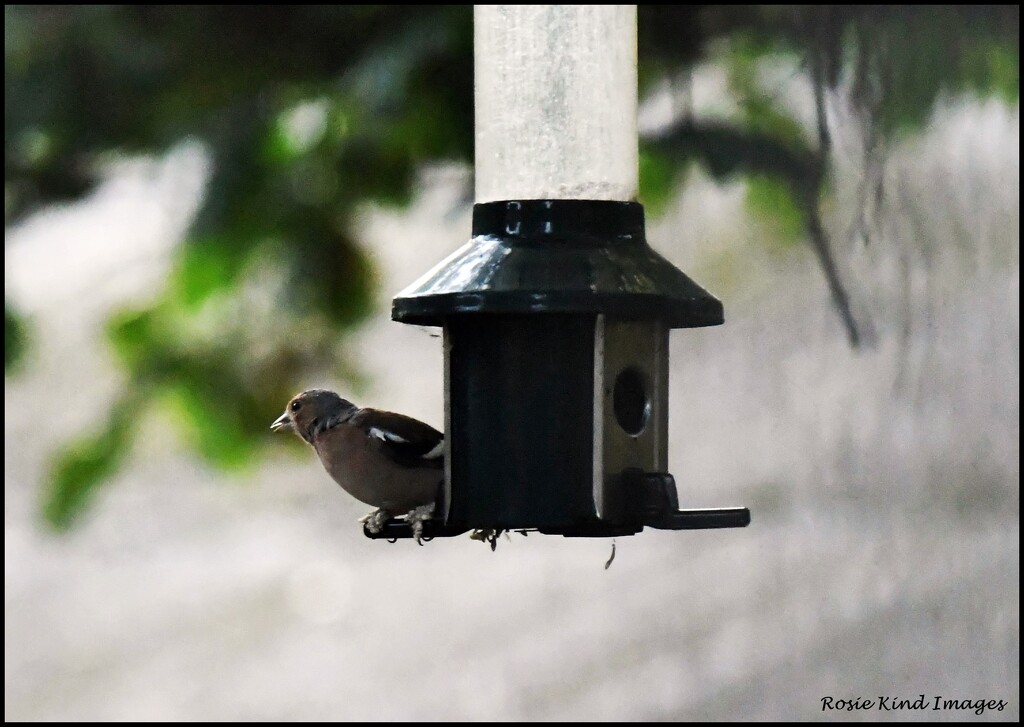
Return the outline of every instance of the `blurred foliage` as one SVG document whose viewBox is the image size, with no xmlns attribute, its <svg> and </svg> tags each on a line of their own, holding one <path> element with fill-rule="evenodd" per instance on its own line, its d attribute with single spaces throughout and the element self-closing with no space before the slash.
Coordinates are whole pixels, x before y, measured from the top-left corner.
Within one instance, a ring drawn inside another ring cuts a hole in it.
<svg viewBox="0 0 1024 727">
<path fill-rule="evenodd" d="M 777 178 L 765 175 L 751 175 L 747 181 L 747 205 L 754 217 L 768 221 L 770 229 L 774 231 L 774 238 L 783 245 L 790 245 L 800 241 L 805 232 L 806 226 L 803 207 L 795 199 L 789 187 Z"/>
<path fill-rule="evenodd" d="M 24 352 L 25 344 L 25 326 L 19 315 L 13 310 L 9 304 L 5 303 L 5 375 L 15 369 Z"/>
<path fill-rule="evenodd" d="M 112 408 L 105 430 L 96 435 L 74 442 L 58 455 L 53 475 L 44 505 L 44 514 L 48 522 L 56 528 L 65 529 L 85 510 L 95 489 L 115 473 L 127 454 L 135 428 L 142 398 L 140 392 L 125 397 Z"/>
<path fill-rule="evenodd" d="M 239 466 L 252 461 L 267 435 L 266 426 L 309 372 L 338 367 L 338 340 L 371 311 L 375 275 L 353 232 L 354 212 L 364 201 L 400 206 L 410 199 L 418 166 L 438 160 L 473 161 L 472 16 L 470 6 L 289 6 L 5 6 L 5 219 L 8 226 L 45 204 L 78 198 L 93 187 L 102 161 L 108 154 L 159 154 L 187 137 L 202 140 L 214 164 L 203 205 L 180 251 L 166 288 L 147 309 L 120 312 L 109 325 L 109 339 L 130 377 L 124 398 L 115 404 L 103 430 L 59 454 L 45 509 L 49 522 L 64 527 L 84 508 L 96 487 L 114 473 L 131 443 L 131 420 L 154 403 L 174 413 L 199 454 L 220 466 Z M 711 59 L 725 64 L 742 116 L 728 123 L 685 116 L 641 147 L 641 198 L 654 213 L 666 204 L 694 162 L 719 177 L 747 177 L 751 210 L 774 217 L 782 240 L 808 239 L 821 261 L 848 329 L 855 331 L 817 214 L 817 201 L 827 190 L 829 139 L 822 109 L 816 139 L 762 88 L 760 62 L 776 54 L 798 59 L 819 94 L 844 86 L 879 139 L 921 128 L 940 94 L 966 91 L 1017 100 L 1019 91 L 1019 7 L 750 6 L 641 6 L 639 36 L 641 93 L 684 77 L 691 66 Z M 5 309 L 5 370 L 21 351 L 22 326 L 8 305 Z"/>
</svg>

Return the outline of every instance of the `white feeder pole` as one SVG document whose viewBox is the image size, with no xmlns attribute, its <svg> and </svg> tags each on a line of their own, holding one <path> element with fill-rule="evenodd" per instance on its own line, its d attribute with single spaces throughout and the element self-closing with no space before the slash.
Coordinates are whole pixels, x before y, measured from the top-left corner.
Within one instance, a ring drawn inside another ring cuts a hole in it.
<svg viewBox="0 0 1024 727">
<path fill-rule="evenodd" d="M 535 199 L 635 200 L 638 188 L 636 30 L 636 6 L 558 5 L 477 5 L 475 9 L 476 202 Z"/>
</svg>

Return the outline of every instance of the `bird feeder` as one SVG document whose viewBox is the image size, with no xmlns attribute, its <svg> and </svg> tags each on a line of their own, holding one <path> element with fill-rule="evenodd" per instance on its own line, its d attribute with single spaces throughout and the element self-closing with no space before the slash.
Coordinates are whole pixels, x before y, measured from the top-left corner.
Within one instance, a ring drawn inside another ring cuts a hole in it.
<svg viewBox="0 0 1024 727">
<path fill-rule="evenodd" d="M 428 535 L 454 535 L 470 529 L 531 530 L 568 536 L 613 536 L 635 534 L 644 528 L 685 529 L 744 526 L 750 521 L 747 508 L 680 510 L 674 480 L 667 472 L 669 329 L 721 325 L 722 303 L 647 245 L 643 208 L 637 201 L 636 6 L 477 6 L 475 13 L 476 99 L 476 197 L 470 241 L 394 299 L 392 316 L 397 322 L 443 327 L 445 364 L 445 485 Z M 409 536 L 408 526 L 392 520 L 377 537 Z"/>
</svg>

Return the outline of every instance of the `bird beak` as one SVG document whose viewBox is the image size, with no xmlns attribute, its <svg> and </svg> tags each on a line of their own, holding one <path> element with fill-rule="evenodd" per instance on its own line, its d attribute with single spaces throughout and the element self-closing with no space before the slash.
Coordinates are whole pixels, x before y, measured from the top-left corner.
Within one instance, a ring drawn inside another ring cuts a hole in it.
<svg viewBox="0 0 1024 727">
<path fill-rule="evenodd" d="M 285 412 L 271 424 L 270 429 L 275 432 L 284 429 L 290 429 L 294 428 L 287 412 Z"/>
</svg>

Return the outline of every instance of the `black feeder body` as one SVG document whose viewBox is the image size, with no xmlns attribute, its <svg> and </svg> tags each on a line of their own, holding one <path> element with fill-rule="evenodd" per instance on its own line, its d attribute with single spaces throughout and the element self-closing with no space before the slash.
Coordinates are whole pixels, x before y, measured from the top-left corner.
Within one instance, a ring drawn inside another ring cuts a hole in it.
<svg viewBox="0 0 1024 727">
<path fill-rule="evenodd" d="M 665 529 L 739 527 L 750 522 L 747 508 L 679 510 L 675 483 L 667 471 L 668 419 L 668 330 L 723 324 L 723 305 L 646 243 L 643 207 L 635 202 L 576 200 L 520 200 L 482 203 L 474 206 L 472 240 L 394 299 L 392 317 L 396 322 L 443 327 L 445 360 L 445 483 L 435 520 L 427 524 L 427 537 L 455 535 L 470 529 L 531 530 L 568 536 L 612 536 L 636 534 L 646 526 Z M 377 537 L 394 538 L 412 534 L 402 521 L 391 521 Z"/>
</svg>

